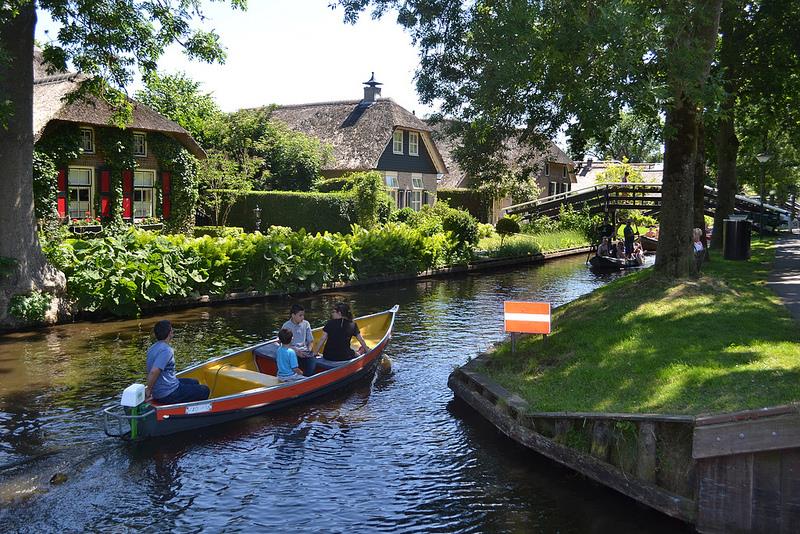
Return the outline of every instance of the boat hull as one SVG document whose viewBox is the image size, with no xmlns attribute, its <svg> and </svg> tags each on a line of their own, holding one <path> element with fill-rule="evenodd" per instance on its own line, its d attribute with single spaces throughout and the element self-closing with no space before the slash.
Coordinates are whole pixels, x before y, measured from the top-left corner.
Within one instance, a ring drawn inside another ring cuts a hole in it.
<svg viewBox="0 0 800 534">
<path fill-rule="evenodd" d="M 658 240 L 647 236 L 642 235 L 644 236 L 640 236 L 640 243 L 642 246 L 643 250 L 650 252 L 657 252 Z"/>
<path fill-rule="evenodd" d="M 592 270 L 603 271 L 613 271 L 641 267 L 635 261 L 631 260 L 620 259 L 604 256 L 595 256 L 590 258 L 588 262 Z"/>
</svg>

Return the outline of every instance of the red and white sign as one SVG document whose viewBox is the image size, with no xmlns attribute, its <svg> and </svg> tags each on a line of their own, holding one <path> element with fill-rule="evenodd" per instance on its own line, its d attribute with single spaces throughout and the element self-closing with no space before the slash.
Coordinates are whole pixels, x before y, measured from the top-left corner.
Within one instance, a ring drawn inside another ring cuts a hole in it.
<svg viewBox="0 0 800 534">
<path fill-rule="evenodd" d="M 551 334 L 551 309 L 549 303 L 539 302 L 529 302 L 507 301 L 504 304 L 505 332 L 537 334 Z"/>
</svg>

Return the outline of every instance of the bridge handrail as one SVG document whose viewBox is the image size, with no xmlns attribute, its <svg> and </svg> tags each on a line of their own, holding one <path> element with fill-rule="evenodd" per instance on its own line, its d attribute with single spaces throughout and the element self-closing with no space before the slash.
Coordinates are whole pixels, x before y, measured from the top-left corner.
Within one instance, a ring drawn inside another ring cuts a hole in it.
<svg viewBox="0 0 800 534">
<path fill-rule="evenodd" d="M 564 199 L 594 191 L 599 191 L 603 189 L 607 189 L 612 186 L 618 189 L 635 189 L 643 187 L 645 188 L 660 189 L 661 183 L 626 183 L 614 182 L 612 183 L 601 183 L 586 187 L 555 194 L 535 200 L 509 206 L 502 208 L 502 211 L 508 213 L 513 210 L 517 211 L 521 208 L 532 208 L 542 204 Z"/>
</svg>

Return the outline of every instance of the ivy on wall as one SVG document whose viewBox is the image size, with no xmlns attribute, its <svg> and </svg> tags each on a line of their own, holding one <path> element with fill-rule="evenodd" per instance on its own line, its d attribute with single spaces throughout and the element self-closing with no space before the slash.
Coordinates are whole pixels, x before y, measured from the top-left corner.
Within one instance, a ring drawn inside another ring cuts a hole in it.
<svg viewBox="0 0 800 534">
<path fill-rule="evenodd" d="M 126 170 L 132 170 L 136 168 L 137 162 L 133 155 L 133 133 L 129 130 L 110 127 L 102 130 L 102 134 L 98 136 L 98 145 L 103 157 L 105 166 L 110 172 L 110 190 L 111 196 L 108 216 L 103 218 L 102 223 L 110 230 L 121 229 L 124 225 L 122 210 L 123 187 L 122 182 L 122 172 Z M 99 188 L 95 188 L 95 207 L 96 213 L 100 213 L 100 197 Z"/>
<path fill-rule="evenodd" d="M 148 145 L 158 159 L 160 170 L 171 172 L 171 189 L 170 198 L 171 210 L 170 215 L 164 222 L 164 229 L 171 233 L 190 233 L 194 225 L 196 205 L 199 197 L 198 189 L 197 162 L 196 158 L 171 137 L 157 133 L 148 135 Z M 163 204 L 160 179 L 158 180 L 157 197 L 157 213 L 161 217 Z"/>
<path fill-rule="evenodd" d="M 33 187 L 35 216 L 40 220 L 44 230 L 53 230 L 60 223 L 57 209 L 58 179 L 58 168 L 66 168 L 68 162 L 80 156 L 82 152 L 79 128 L 75 125 L 69 124 L 61 124 L 51 130 L 35 144 L 33 156 Z"/>
</svg>

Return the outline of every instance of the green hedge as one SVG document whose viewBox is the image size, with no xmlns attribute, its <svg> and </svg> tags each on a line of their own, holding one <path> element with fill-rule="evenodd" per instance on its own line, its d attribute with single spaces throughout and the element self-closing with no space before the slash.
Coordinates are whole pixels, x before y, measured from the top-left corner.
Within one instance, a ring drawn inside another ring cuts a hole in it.
<svg viewBox="0 0 800 534">
<path fill-rule="evenodd" d="M 351 224 L 357 222 L 355 200 L 352 195 L 341 193 L 317 193 L 274 191 L 254 191 L 240 198 L 233 206 L 227 221 L 228 226 L 239 226 L 251 231 L 255 229 L 255 217 L 253 211 L 257 206 L 261 208 L 261 231 L 271 226 L 283 226 L 297 230 L 304 228 L 308 233 L 331 232 L 349 233 Z"/>
<path fill-rule="evenodd" d="M 480 222 L 485 223 L 489 221 L 489 212 L 491 204 L 491 199 L 486 195 L 474 189 L 458 188 L 449 189 L 443 188 L 437 191 L 437 199 L 441 201 L 446 201 L 450 207 L 463 210 L 468 212 Z"/>
<path fill-rule="evenodd" d="M 322 193 L 351 190 L 354 181 L 349 177 L 339 177 L 330 179 L 322 180 L 316 183 L 315 186 L 316 191 Z"/>
<path fill-rule="evenodd" d="M 200 237 L 205 236 L 216 237 L 235 236 L 244 233 L 244 229 L 242 227 L 222 226 L 194 226 L 193 233 L 194 237 Z"/>
</svg>

